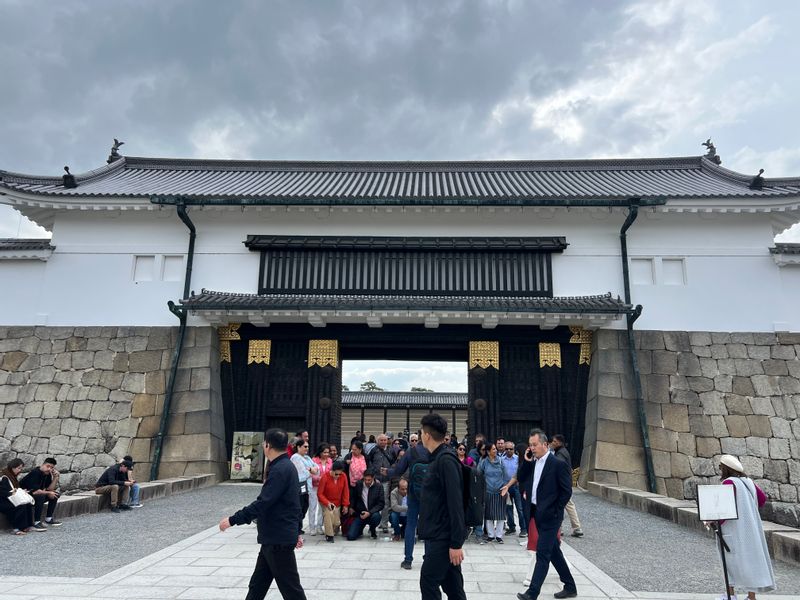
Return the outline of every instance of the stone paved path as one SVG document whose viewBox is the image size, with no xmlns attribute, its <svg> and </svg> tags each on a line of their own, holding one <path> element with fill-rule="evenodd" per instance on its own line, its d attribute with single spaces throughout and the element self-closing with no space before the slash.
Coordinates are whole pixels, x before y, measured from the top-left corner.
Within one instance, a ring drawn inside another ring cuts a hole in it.
<svg viewBox="0 0 800 600">
<path fill-rule="evenodd" d="M 213 527 L 98 578 L 37 578 L 13 576 L 0 576 L 0 600 L 51 600 L 135 598 L 141 600 L 160 598 L 233 600 L 244 597 L 257 552 L 255 525 L 233 528 L 223 534 Z M 418 599 L 418 563 L 411 572 L 399 569 L 401 544 L 366 538 L 351 543 L 337 537 L 334 546 L 317 537 L 306 537 L 307 545 L 298 554 L 301 576 L 309 600 L 372 600 L 389 595 L 394 600 Z M 518 544 L 508 543 L 504 545 L 466 545 L 467 556 L 463 569 L 468 597 L 484 600 L 514 599 L 516 593 L 524 589 L 522 582 L 530 571 L 528 553 Z M 572 567 L 580 597 L 586 600 L 641 598 L 672 600 L 710 600 L 718 595 L 628 591 L 565 543 L 565 553 Z M 541 598 L 550 598 L 560 587 L 557 577 L 550 573 Z M 768 595 L 773 600 L 796 600 L 796 596 Z M 267 596 L 269 600 L 282 598 L 276 589 Z"/>
</svg>

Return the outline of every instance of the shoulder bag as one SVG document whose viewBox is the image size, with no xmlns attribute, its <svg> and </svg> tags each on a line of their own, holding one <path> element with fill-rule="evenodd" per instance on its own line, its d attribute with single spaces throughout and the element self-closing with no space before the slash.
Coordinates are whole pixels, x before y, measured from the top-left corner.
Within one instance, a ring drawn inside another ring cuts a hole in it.
<svg viewBox="0 0 800 600">
<path fill-rule="evenodd" d="M 13 490 L 8 499 L 14 507 L 17 507 L 26 504 L 34 504 L 35 502 L 34 498 L 25 490 L 21 488 L 13 488 L 12 484 L 12 490 Z"/>
</svg>

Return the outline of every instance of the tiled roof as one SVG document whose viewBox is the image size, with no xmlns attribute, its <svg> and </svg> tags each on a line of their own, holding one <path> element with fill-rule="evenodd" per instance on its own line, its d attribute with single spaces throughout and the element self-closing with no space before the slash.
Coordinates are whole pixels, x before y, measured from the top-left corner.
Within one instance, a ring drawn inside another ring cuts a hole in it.
<svg viewBox="0 0 800 600">
<path fill-rule="evenodd" d="M 604 295 L 548 298 L 538 297 L 425 296 L 361 295 L 304 295 L 272 294 L 263 295 L 204 291 L 180 302 L 192 311 L 215 310 L 409 310 L 415 311 L 456 310 L 503 312 L 567 313 L 590 314 L 624 314 L 629 307 L 619 298 L 613 298 L 610 293 Z"/>
<path fill-rule="evenodd" d="M 632 198 L 762 198 L 800 195 L 800 178 L 764 179 L 763 189 L 750 189 L 751 176 L 727 170 L 702 157 L 646 159 L 453 162 L 342 162 L 240 161 L 148 158 L 124 157 L 107 166 L 76 176 L 77 188 L 65 188 L 61 177 L 41 177 L 0 171 L 0 187 L 40 195 L 71 197 L 161 198 L 166 204 L 179 197 L 200 203 L 289 204 L 477 204 L 494 205 L 534 203 L 538 201 L 625 200 Z"/>
<path fill-rule="evenodd" d="M 361 407 L 413 407 L 427 407 L 468 408 L 468 393 L 428 392 L 391 392 L 385 391 L 375 392 L 353 391 L 343 391 L 342 396 L 342 404 L 344 408 Z"/>
<path fill-rule="evenodd" d="M 50 238 L 34 238 L 30 239 L 14 238 L 2 238 L 0 241 L 0 251 L 27 251 L 48 250 L 52 250 L 55 248 L 50 243 Z"/>
<path fill-rule="evenodd" d="M 775 246 L 769 249 L 772 254 L 800 254 L 800 243 L 776 243 Z"/>
</svg>

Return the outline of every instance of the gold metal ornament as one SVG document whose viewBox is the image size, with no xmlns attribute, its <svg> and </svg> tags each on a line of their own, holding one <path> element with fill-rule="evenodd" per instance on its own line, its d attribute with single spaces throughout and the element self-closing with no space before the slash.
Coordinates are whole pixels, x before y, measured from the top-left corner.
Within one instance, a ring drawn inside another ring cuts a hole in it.
<svg viewBox="0 0 800 600">
<path fill-rule="evenodd" d="M 485 369 L 491 366 L 499 371 L 499 342 L 495 341 L 469 341 L 469 368 L 481 367 Z"/>
<path fill-rule="evenodd" d="M 331 366 L 337 369 L 339 365 L 338 340 L 309 340 L 309 348 L 307 365 L 310 369 L 313 365 L 317 365 L 321 367 Z"/>
<path fill-rule="evenodd" d="M 570 326 L 570 330 L 573 334 L 569 341 L 574 344 L 580 344 L 579 365 L 584 364 L 589 365 L 591 360 L 591 347 L 593 336 L 593 332 L 578 326 Z"/>
<path fill-rule="evenodd" d="M 230 342 L 233 341 L 241 340 L 241 337 L 237 330 L 241 327 L 241 323 L 230 323 L 225 326 L 218 327 L 218 334 L 220 345 L 220 361 L 230 363 L 231 361 L 231 349 Z"/>
<path fill-rule="evenodd" d="M 271 340 L 249 340 L 247 364 L 262 364 L 269 365 L 271 356 Z"/>
<path fill-rule="evenodd" d="M 547 367 L 561 367 L 561 351 L 559 343 L 551 343 L 541 342 L 539 345 L 539 358 L 540 368 Z"/>
</svg>

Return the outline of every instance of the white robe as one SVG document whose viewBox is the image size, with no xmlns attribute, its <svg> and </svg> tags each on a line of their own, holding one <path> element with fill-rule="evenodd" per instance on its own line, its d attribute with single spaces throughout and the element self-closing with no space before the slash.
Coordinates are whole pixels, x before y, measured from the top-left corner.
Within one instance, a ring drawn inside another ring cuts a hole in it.
<svg viewBox="0 0 800 600">
<path fill-rule="evenodd" d="M 722 526 L 722 536 L 731 551 L 725 553 L 730 583 L 737 592 L 767 592 L 776 588 L 772 565 L 758 509 L 756 489 L 752 480 L 748 478 L 732 477 L 727 480 L 734 483 L 739 519 L 725 521 Z"/>
</svg>

